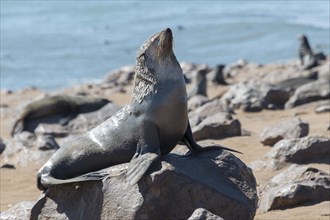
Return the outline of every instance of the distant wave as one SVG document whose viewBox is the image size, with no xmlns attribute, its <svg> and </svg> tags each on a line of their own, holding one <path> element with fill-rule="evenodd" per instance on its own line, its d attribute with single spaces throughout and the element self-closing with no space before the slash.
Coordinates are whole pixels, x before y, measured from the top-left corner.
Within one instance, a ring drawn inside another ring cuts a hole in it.
<svg viewBox="0 0 330 220">
<path fill-rule="evenodd" d="M 325 29 L 330 29 L 330 24 L 329 17 L 310 17 L 303 16 L 294 18 L 293 19 L 288 21 L 288 24 L 292 24 L 299 25 L 307 26 L 316 28 Z"/>
</svg>

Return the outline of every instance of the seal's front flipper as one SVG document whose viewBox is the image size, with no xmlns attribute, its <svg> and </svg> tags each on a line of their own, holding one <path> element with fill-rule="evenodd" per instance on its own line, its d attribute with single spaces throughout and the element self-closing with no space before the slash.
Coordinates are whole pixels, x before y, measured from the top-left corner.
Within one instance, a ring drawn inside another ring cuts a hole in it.
<svg viewBox="0 0 330 220">
<path fill-rule="evenodd" d="M 143 154 L 138 156 L 138 157 L 132 159 L 129 164 L 126 175 L 127 179 L 127 180 L 131 186 L 138 182 L 149 168 L 153 162 L 157 160 L 160 156 L 158 154 L 154 153 L 148 153 L 150 152 Z"/>
<path fill-rule="evenodd" d="M 23 119 L 18 119 L 14 124 L 14 125 L 12 129 L 11 134 L 12 138 L 16 133 L 19 133 L 23 131 L 24 129 L 24 123 Z"/>
</svg>

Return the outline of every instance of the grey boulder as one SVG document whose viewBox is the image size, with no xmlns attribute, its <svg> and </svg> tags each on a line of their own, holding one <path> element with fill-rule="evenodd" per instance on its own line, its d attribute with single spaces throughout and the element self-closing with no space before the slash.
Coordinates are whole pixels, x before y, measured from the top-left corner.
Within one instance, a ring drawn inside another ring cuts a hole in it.
<svg viewBox="0 0 330 220">
<path fill-rule="evenodd" d="M 71 134 L 78 134 L 83 133 L 95 127 L 112 116 L 118 111 L 122 108 L 121 107 L 113 103 L 108 103 L 108 104 L 104 106 L 100 109 L 96 111 L 93 112 L 80 114 L 75 118 L 69 122 L 68 126 Z"/>
<path fill-rule="evenodd" d="M 32 208 L 31 219 L 148 219 L 188 219 L 196 209 L 202 207 L 216 215 L 220 215 L 225 219 L 253 219 L 256 211 L 258 198 L 256 188 L 256 182 L 251 170 L 241 161 L 230 153 L 219 150 L 214 150 L 191 156 L 180 157 L 174 154 L 165 155 L 160 162 L 155 163 L 151 169 L 136 185 L 130 186 L 126 181 L 125 173 L 127 168 L 127 164 L 118 165 L 106 169 L 109 176 L 102 181 L 76 183 L 57 186 L 49 189 Z"/>
<path fill-rule="evenodd" d="M 221 102 L 226 103 L 232 108 L 237 109 L 241 108 L 247 112 L 255 112 L 260 111 L 263 109 L 279 109 L 283 108 L 285 103 L 289 98 L 289 92 L 282 89 L 273 85 L 267 84 L 263 82 L 256 80 L 250 80 L 238 83 L 230 87 L 230 88 L 221 98 Z"/>
<path fill-rule="evenodd" d="M 189 112 L 194 110 L 208 102 L 210 100 L 206 97 L 201 95 L 194 95 L 196 96 L 192 96 L 188 101 L 188 110 Z"/>
<path fill-rule="evenodd" d="M 287 102 L 285 105 L 285 108 L 292 108 L 296 106 L 316 101 L 320 100 L 329 99 L 330 97 L 330 88 L 329 81 L 327 80 L 319 80 L 300 86 L 293 95 Z"/>
<path fill-rule="evenodd" d="M 260 135 L 260 140 L 264 145 L 268 145 L 272 146 L 277 142 L 280 140 L 285 139 L 290 139 L 303 137 L 308 135 L 309 129 L 309 124 L 305 122 L 301 121 L 301 119 L 297 118 L 293 118 L 291 119 L 287 119 L 283 120 L 278 123 L 277 124 L 268 126 L 263 129 Z"/>
<path fill-rule="evenodd" d="M 330 139 L 326 137 L 308 136 L 302 138 L 294 139 L 290 139 L 282 140 L 275 144 L 271 151 L 267 155 L 268 158 L 270 158 L 270 162 L 267 163 L 267 167 L 273 169 L 277 170 L 285 166 L 285 164 L 290 163 L 304 164 L 309 163 L 323 163 L 330 164 Z"/>
<path fill-rule="evenodd" d="M 234 119 L 231 115 L 231 114 L 223 112 L 220 112 L 213 115 L 211 115 L 202 120 L 198 125 L 192 128 L 192 132 L 196 140 L 213 139 L 218 139 L 235 136 L 241 136 L 241 125 L 238 119 Z"/>
<path fill-rule="evenodd" d="M 109 84 L 112 86 L 124 86 L 129 84 L 133 81 L 135 72 L 135 65 L 131 65 L 129 66 L 125 66 L 117 70 L 112 71 L 108 74 L 107 75 L 103 82 L 103 84 Z"/>
<path fill-rule="evenodd" d="M 32 208 L 35 202 L 29 201 L 22 201 L 24 202 L 20 202 L 14 205 L 10 208 L 7 210 L 0 213 L 0 219 L 3 220 L 26 220 L 30 219 L 31 211 Z"/>
<path fill-rule="evenodd" d="M 196 209 L 193 213 L 188 219 L 189 220 L 224 220 L 224 219 L 216 215 L 215 215 L 207 210 L 202 208 L 197 208 L 199 209 Z"/>
<path fill-rule="evenodd" d="M 276 209 L 285 209 L 299 205 L 305 205 L 308 203 L 317 203 L 330 200 L 330 177 L 329 173 L 324 172 L 312 167 L 292 165 L 288 169 L 272 178 L 271 182 L 260 189 L 261 193 L 260 205 L 259 210 L 264 212 Z"/>
</svg>

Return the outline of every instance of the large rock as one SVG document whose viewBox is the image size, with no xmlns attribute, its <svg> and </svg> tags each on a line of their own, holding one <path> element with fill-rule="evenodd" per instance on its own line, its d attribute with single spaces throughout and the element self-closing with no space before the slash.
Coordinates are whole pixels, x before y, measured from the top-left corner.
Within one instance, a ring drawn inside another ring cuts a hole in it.
<svg viewBox="0 0 330 220">
<path fill-rule="evenodd" d="M 330 97 L 330 88 L 329 81 L 327 80 L 317 80 L 317 81 L 309 83 L 306 84 L 301 86 L 297 89 L 293 95 L 287 102 L 285 105 L 285 108 L 292 108 L 296 106 L 319 100 L 329 99 Z"/>
<path fill-rule="evenodd" d="M 36 162 L 41 163 L 46 162 L 47 159 L 56 151 L 58 147 L 57 143 L 51 135 L 50 137 L 44 136 L 39 137 L 32 133 L 25 131 L 21 133 L 16 134 L 14 138 L 6 142 L 6 147 L 1 156 L 0 165 L 6 164 L 10 164 L 16 166 L 26 166 L 30 163 L 34 163 Z"/>
<path fill-rule="evenodd" d="M 192 118 L 197 117 L 201 119 L 199 120 L 202 120 L 209 116 L 214 115 L 220 112 L 234 114 L 233 110 L 230 108 L 228 108 L 228 106 L 220 101 L 220 99 L 216 99 L 205 103 L 199 107 L 188 113 L 189 118 Z M 198 125 L 196 124 L 195 124 L 191 126 Z M 189 105 L 189 100 L 188 103 Z"/>
<path fill-rule="evenodd" d="M 31 214 L 31 210 L 35 202 L 29 201 L 22 201 L 24 202 L 20 202 L 14 205 L 9 209 L 5 211 L 0 213 L 0 219 L 3 220 L 26 220 L 30 219 Z"/>
<path fill-rule="evenodd" d="M 307 203 L 318 203 L 324 201 L 330 200 L 330 175 L 313 167 L 292 165 L 285 171 L 273 177 L 269 184 L 261 188 L 261 194 L 260 205 L 259 210 L 265 212 L 270 210 L 279 209 L 285 209 L 299 205 L 304 205 Z"/>
<path fill-rule="evenodd" d="M 198 125 L 192 128 L 192 132 L 196 140 L 211 139 L 218 139 L 235 136 L 241 136 L 241 125 L 238 119 L 234 119 L 229 113 L 221 112 L 211 115 L 202 120 Z"/>
<path fill-rule="evenodd" d="M 279 169 L 283 167 L 287 163 L 295 163 L 299 164 L 314 163 L 330 163 L 330 139 L 326 137 L 317 137 L 307 136 L 307 137 L 296 139 L 290 139 L 282 140 L 275 144 L 271 151 L 266 156 L 271 159 L 267 166 L 272 169 Z"/>
<path fill-rule="evenodd" d="M 169 154 L 153 166 L 149 172 L 136 185 L 130 186 L 126 181 L 125 173 L 127 168 L 127 164 L 118 165 L 106 169 L 110 176 L 102 181 L 68 184 L 50 188 L 35 205 L 32 209 L 31 219 L 149 219 L 188 219 L 196 209 L 201 207 L 225 219 L 253 219 L 256 211 L 258 199 L 256 189 L 256 182 L 251 170 L 237 158 L 228 152 L 219 150 L 205 152 L 198 155 L 181 158 L 174 154 Z"/>
<path fill-rule="evenodd" d="M 68 126 L 70 131 L 75 134 L 83 133 L 95 127 L 106 120 L 112 116 L 118 111 L 122 108 L 121 107 L 113 103 L 109 103 L 100 109 L 96 111 L 93 112 L 80 114 L 75 118 L 69 122 Z"/>
<path fill-rule="evenodd" d="M 289 98 L 289 92 L 275 86 L 268 84 L 262 82 L 257 80 L 248 80 L 231 86 L 229 90 L 221 97 L 221 102 L 226 103 L 231 107 L 235 109 L 242 108 L 244 111 L 251 112 L 261 111 L 263 109 L 268 108 L 272 109 L 277 108 L 283 108 L 284 104 Z"/>
<path fill-rule="evenodd" d="M 216 215 L 215 215 L 207 210 L 202 208 L 198 208 L 198 210 L 197 208 L 189 218 L 188 220 L 224 220 L 224 219 Z"/>
<path fill-rule="evenodd" d="M 309 124 L 302 121 L 298 118 L 294 118 L 290 119 L 285 119 L 274 125 L 271 125 L 264 128 L 260 135 L 260 140 L 264 145 L 268 145 L 272 146 L 277 142 L 280 140 L 285 139 L 290 139 L 303 137 L 308 135 L 309 129 Z"/>
<path fill-rule="evenodd" d="M 291 78 L 278 82 L 276 85 L 281 88 L 286 90 L 287 91 L 293 91 L 293 92 L 299 87 L 303 85 L 317 80 L 318 78 L 318 72 L 311 72 L 302 76 Z"/>
<path fill-rule="evenodd" d="M 214 100 L 209 102 L 197 108 L 189 113 L 189 118 L 190 124 L 192 128 L 192 131 L 196 140 L 209 139 L 216 139 L 229 137 L 236 136 L 241 136 L 241 125 L 239 120 L 233 118 L 232 115 L 234 113 L 228 106 L 223 104 L 218 98 Z"/>
<path fill-rule="evenodd" d="M 107 75 L 103 82 L 105 84 L 109 84 L 112 86 L 124 86 L 129 84 L 133 81 L 135 72 L 135 65 L 131 65 L 129 66 L 125 66 L 117 70 L 112 71 L 109 73 Z"/>
</svg>

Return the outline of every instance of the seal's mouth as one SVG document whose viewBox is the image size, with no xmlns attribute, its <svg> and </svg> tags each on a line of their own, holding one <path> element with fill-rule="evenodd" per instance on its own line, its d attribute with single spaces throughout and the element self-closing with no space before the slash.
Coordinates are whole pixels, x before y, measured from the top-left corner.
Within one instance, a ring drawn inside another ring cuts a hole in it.
<svg viewBox="0 0 330 220">
<path fill-rule="evenodd" d="M 163 57 L 167 55 L 172 51 L 173 43 L 173 39 L 172 32 L 170 28 L 167 28 L 159 33 L 158 46 L 158 56 L 162 56 Z"/>
</svg>

